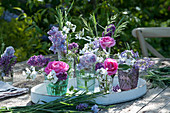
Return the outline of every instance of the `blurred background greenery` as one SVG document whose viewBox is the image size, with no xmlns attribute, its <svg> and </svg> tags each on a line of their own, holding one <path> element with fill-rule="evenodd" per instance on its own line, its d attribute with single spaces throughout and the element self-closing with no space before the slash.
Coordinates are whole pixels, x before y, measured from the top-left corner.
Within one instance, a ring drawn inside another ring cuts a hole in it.
<svg viewBox="0 0 170 113">
<path fill-rule="evenodd" d="M 51 44 L 48 39 L 47 31 L 53 26 L 58 26 L 55 16 L 56 14 L 57 16 L 56 7 L 64 12 L 66 10 L 70 7 L 73 0 L 0 0 L 0 42 L 1 44 L 5 43 L 5 47 L 12 45 L 15 49 L 18 61 L 22 61 L 26 60 L 33 55 L 44 54 L 42 55 L 53 54 L 48 50 Z M 77 29 L 80 30 L 84 25 L 80 17 L 82 17 L 89 22 L 93 22 L 92 21 L 89 15 L 94 13 L 96 18 L 97 22 L 103 26 L 108 25 L 111 17 L 117 14 L 118 16 L 114 23 L 116 24 L 120 19 L 124 17 L 124 21 L 128 21 L 127 28 L 122 32 L 120 36 L 116 38 L 117 43 L 113 50 L 112 48 L 112 53 L 122 52 L 126 47 L 126 43 L 130 44 L 131 49 L 133 49 L 141 54 L 138 40 L 132 36 L 131 32 L 134 28 L 141 27 L 170 27 L 170 1 L 166 0 L 143 0 L 141 3 L 141 0 L 74 0 L 73 6 L 68 15 L 69 21 L 70 19 L 72 23 L 77 25 Z M 156 38 L 150 39 L 150 38 L 146 40 L 155 48 L 165 57 L 170 57 L 170 38 Z M 103 30 L 98 26 L 98 35 L 101 36 Z M 82 45 L 86 41 L 72 40 Z M 153 56 L 149 53 L 150 57 Z M 88 32 L 85 33 L 88 34 Z"/>
</svg>

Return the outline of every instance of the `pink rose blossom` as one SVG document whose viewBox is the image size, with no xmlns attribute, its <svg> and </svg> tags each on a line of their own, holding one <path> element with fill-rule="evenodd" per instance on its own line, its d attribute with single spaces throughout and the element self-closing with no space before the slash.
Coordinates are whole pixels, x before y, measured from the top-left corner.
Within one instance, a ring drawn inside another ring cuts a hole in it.
<svg viewBox="0 0 170 113">
<path fill-rule="evenodd" d="M 45 69 L 45 71 L 48 75 L 53 69 L 56 73 L 57 74 L 63 72 L 63 73 L 67 71 L 69 69 L 69 65 L 67 63 L 60 61 L 52 61 L 51 63 L 50 61 Z"/>
<path fill-rule="evenodd" d="M 118 69 L 118 64 L 116 60 L 114 59 L 109 58 L 105 59 L 104 63 L 104 67 L 105 69 L 108 68 L 107 73 L 108 71 L 108 75 L 111 75 L 116 74 L 116 73 Z"/>
<path fill-rule="evenodd" d="M 103 37 L 99 39 L 100 44 L 103 49 L 106 49 L 106 47 L 110 47 L 109 48 L 114 46 L 116 43 L 114 39 L 108 36 L 107 37 Z"/>
</svg>

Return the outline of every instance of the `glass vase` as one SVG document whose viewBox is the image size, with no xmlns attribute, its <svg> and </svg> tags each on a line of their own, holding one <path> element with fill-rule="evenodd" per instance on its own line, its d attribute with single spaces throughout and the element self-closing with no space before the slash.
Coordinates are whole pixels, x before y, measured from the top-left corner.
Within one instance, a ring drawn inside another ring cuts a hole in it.
<svg viewBox="0 0 170 113">
<path fill-rule="evenodd" d="M 118 77 L 120 89 L 123 91 L 125 91 L 133 89 L 137 87 L 139 76 L 139 69 L 132 68 L 130 71 L 126 72 L 122 70 L 119 70 L 118 73 Z"/>
<path fill-rule="evenodd" d="M 60 81 L 62 80 L 58 81 L 56 82 L 58 83 L 52 84 L 54 83 L 49 83 L 46 87 L 48 96 L 49 95 L 62 96 L 64 96 L 65 95 L 67 91 L 68 80 L 69 76 L 66 80 Z"/>
<path fill-rule="evenodd" d="M 101 92 L 103 92 L 107 93 L 112 92 L 113 86 L 113 78 L 111 76 L 107 75 L 97 75 L 97 77 L 99 84 L 99 88 Z"/>
<path fill-rule="evenodd" d="M 60 61 L 64 61 L 65 59 L 65 53 L 60 51 L 56 53 L 58 53 L 58 60 Z"/>
<path fill-rule="evenodd" d="M 4 75 L 6 74 L 2 72 L 0 72 L 0 81 L 6 82 L 7 83 L 11 85 L 13 84 L 13 72 L 11 70 L 11 73 L 10 71 L 8 75 Z"/>
<path fill-rule="evenodd" d="M 94 73 L 92 72 L 87 71 L 83 74 L 78 71 L 76 71 L 77 84 L 77 88 L 81 90 L 86 90 L 92 92 L 94 91 L 95 87 L 95 80 Z"/>
</svg>

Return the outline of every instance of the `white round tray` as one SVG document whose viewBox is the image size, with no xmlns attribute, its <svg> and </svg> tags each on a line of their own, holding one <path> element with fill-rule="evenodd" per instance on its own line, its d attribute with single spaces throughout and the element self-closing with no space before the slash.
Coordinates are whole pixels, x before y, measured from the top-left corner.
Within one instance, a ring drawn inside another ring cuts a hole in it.
<svg viewBox="0 0 170 113">
<path fill-rule="evenodd" d="M 113 93 L 98 97 L 93 100 L 95 100 L 97 104 L 108 105 L 118 103 L 124 102 L 138 98 L 142 96 L 146 93 L 147 90 L 146 81 L 140 78 L 139 79 L 137 88 L 131 90 L 119 92 L 113 92 Z M 42 83 L 38 85 L 33 87 L 31 90 L 31 99 L 33 103 L 35 103 L 42 104 L 41 100 L 42 101 L 48 102 L 56 100 L 58 98 L 60 98 L 60 96 L 56 96 L 50 95 L 47 94 L 46 85 L 46 83 Z M 73 79 L 69 79 L 68 88 L 67 93 L 72 93 L 68 91 L 71 86 L 77 87 L 76 80 L 77 79 L 71 78 Z M 119 85 L 118 78 L 117 76 L 114 77 L 113 86 Z M 96 80 L 95 88 L 94 92 L 99 92 L 98 82 Z"/>
</svg>

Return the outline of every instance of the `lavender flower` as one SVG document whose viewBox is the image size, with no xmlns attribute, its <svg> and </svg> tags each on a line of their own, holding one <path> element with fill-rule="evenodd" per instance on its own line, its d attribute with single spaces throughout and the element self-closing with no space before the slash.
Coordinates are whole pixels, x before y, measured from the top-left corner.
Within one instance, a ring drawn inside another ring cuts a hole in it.
<svg viewBox="0 0 170 113">
<path fill-rule="evenodd" d="M 145 59 L 141 59 L 137 60 L 134 66 L 137 70 L 138 67 L 139 69 L 144 71 L 145 70 L 146 70 L 154 65 L 154 62 L 152 60 L 151 62 L 149 58 L 143 58 Z"/>
<path fill-rule="evenodd" d="M 122 64 L 126 64 L 130 66 L 133 66 L 136 61 L 137 58 L 139 57 L 138 52 L 134 53 L 133 50 L 126 50 L 120 54 L 119 59 L 119 63 Z"/>
<path fill-rule="evenodd" d="M 84 103 L 80 103 L 80 104 L 76 106 L 76 109 L 81 111 L 86 109 L 88 106 L 88 104 Z"/>
<path fill-rule="evenodd" d="M 14 56 L 15 51 L 13 47 L 12 46 L 8 46 L 10 47 L 7 47 L 3 54 L 2 53 L 1 57 L 11 56 Z"/>
<path fill-rule="evenodd" d="M 77 67 L 79 70 L 85 69 L 86 70 L 92 69 L 94 64 L 95 64 L 97 57 L 95 54 L 91 53 L 86 53 L 82 56 L 80 56 L 80 62 Z"/>
<path fill-rule="evenodd" d="M 113 86 L 113 90 L 114 92 L 118 92 L 120 89 L 121 88 L 117 85 L 115 86 Z"/>
<path fill-rule="evenodd" d="M 92 42 L 93 46 L 93 49 L 96 49 L 100 47 L 100 45 L 99 40 L 96 40 Z"/>
<path fill-rule="evenodd" d="M 2 56 L 0 59 L 0 68 L 5 75 L 6 76 L 8 76 L 9 72 L 11 72 L 13 67 L 16 63 L 17 61 L 17 57 L 15 56 Z"/>
<path fill-rule="evenodd" d="M 62 80 L 62 81 L 67 79 L 67 74 L 68 76 L 67 72 L 60 72 L 62 73 L 57 73 L 56 75 L 59 81 Z"/>
<path fill-rule="evenodd" d="M 95 67 L 95 71 L 97 71 L 99 69 L 104 68 L 104 64 L 102 63 L 97 63 Z"/>
<path fill-rule="evenodd" d="M 120 54 L 119 59 L 119 63 L 121 64 L 125 64 L 131 67 L 132 68 L 143 70 L 145 70 L 149 68 L 153 65 L 154 65 L 154 62 L 150 61 L 150 59 L 148 58 L 139 59 L 139 56 L 137 51 L 135 54 L 133 50 L 126 50 Z"/>
<path fill-rule="evenodd" d="M 114 24 L 110 24 L 110 25 L 106 27 L 105 31 L 102 33 L 102 37 L 108 36 L 112 37 L 114 34 L 116 27 L 115 28 Z"/>
<path fill-rule="evenodd" d="M 54 52 L 55 55 L 57 51 L 58 52 L 62 52 L 66 53 L 67 49 L 66 39 L 67 35 L 63 35 L 62 31 L 59 31 L 58 28 L 53 26 L 50 31 L 46 32 L 50 35 L 52 35 L 48 37 L 49 39 L 52 43 L 52 46 L 48 49 Z"/>
<path fill-rule="evenodd" d="M 74 42 L 68 45 L 68 49 L 72 51 L 73 53 L 77 53 L 78 51 L 79 45 L 76 43 Z"/>
<path fill-rule="evenodd" d="M 50 58 L 45 58 L 45 57 L 41 55 L 35 56 L 35 55 L 31 57 L 27 62 L 28 65 L 33 66 L 42 67 L 46 65 L 50 60 Z"/>
</svg>

